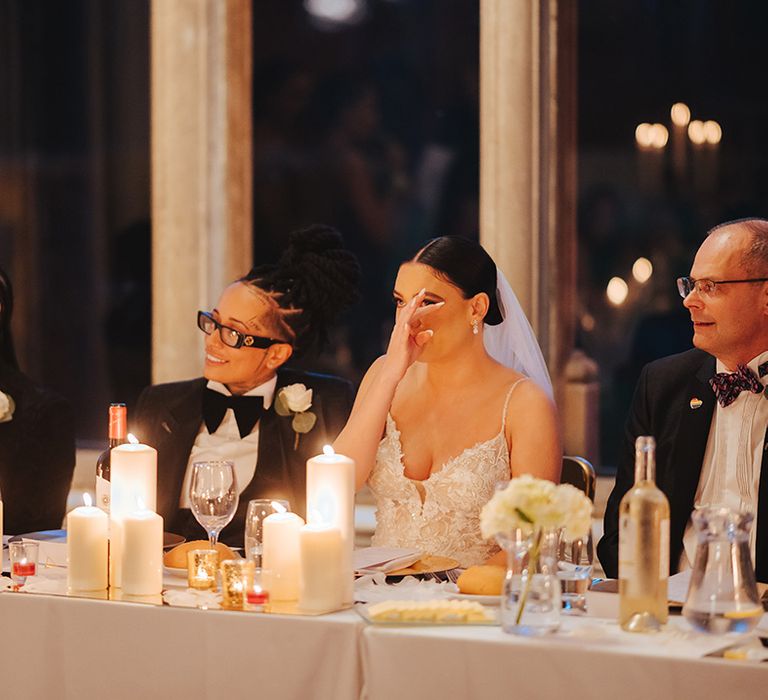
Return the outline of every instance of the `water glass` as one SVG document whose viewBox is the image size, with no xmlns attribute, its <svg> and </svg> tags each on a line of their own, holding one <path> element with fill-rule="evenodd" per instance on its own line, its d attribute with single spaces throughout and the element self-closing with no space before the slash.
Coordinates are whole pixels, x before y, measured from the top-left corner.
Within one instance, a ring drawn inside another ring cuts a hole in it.
<svg viewBox="0 0 768 700">
<path fill-rule="evenodd" d="M 28 577 L 35 576 L 38 560 L 38 554 L 39 544 L 37 541 L 23 540 L 12 540 L 8 542 L 10 565 L 11 577 L 14 583 L 18 585 L 23 585 Z"/>
<path fill-rule="evenodd" d="M 593 543 L 591 531 L 586 537 L 568 541 L 562 534 L 558 547 L 557 577 L 560 581 L 563 610 L 564 614 L 585 614 L 587 610 L 586 593 L 592 578 L 593 562 Z"/>
<path fill-rule="evenodd" d="M 219 533 L 233 518 L 238 505 L 239 495 L 233 462 L 229 461 L 194 462 L 189 495 L 192 512 L 200 525 L 207 531 L 211 549 L 215 549 Z"/>
<path fill-rule="evenodd" d="M 245 545 L 245 558 L 253 562 L 256 568 L 262 568 L 263 540 L 263 521 L 267 516 L 280 510 L 275 504 L 283 507 L 287 511 L 291 510 L 288 500 L 280 499 L 255 499 L 249 501 L 245 523 L 244 541 Z"/>
</svg>

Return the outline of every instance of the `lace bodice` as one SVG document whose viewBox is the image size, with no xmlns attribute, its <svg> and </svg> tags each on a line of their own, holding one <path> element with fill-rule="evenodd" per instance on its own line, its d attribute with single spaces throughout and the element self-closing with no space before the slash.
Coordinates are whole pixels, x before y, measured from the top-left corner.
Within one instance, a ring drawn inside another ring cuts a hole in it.
<svg viewBox="0 0 768 700">
<path fill-rule="evenodd" d="M 448 460 L 439 470 L 433 472 L 423 482 L 405 477 L 400 433 L 393 418 L 388 413 L 385 434 L 378 448 L 375 464 L 368 481 L 376 500 L 376 528 L 372 541 L 373 546 L 406 547 L 418 549 L 427 554 L 447 556 L 457 559 L 463 567 L 482 563 L 498 550 L 498 545 L 481 537 L 479 524 L 480 510 L 493 494 L 496 483 L 510 478 L 509 454 L 505 434 L 507 408 L 511 395 L 522 378 L 512 385 L 506 396 L 499 434 L 486 441 L 480 442 Z"/>
</svg>

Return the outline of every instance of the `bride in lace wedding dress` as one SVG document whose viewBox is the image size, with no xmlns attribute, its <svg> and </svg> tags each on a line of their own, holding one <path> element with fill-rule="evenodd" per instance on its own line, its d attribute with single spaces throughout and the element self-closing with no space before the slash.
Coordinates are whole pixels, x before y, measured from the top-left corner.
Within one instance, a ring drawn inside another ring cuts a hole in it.
<svg viewBox="0 0 768 700">
<path fill-rule="evenodd" d="M 377 502 L 377 522 L 373 545 L 413 547 L 425 553 L 453 557 L 464 567 L 485 562 L 498 552 L 498 546 L 480 537 L 479 511 L 490 498 L 497 482 L 525 473 L 558 481 L 562 454 L 557 417 L 547 370 L 533 333 L 504 276 L 480 244 L 455 236 L 431 240 L 410 260 L 401 265 L 394 287 L 396 321 L 386 354 L 375 361 L 362 381 L 350 419 L 334 444 L 337 451 L 356 459 L 358 489 L 368 482 Z"/>
</svg>

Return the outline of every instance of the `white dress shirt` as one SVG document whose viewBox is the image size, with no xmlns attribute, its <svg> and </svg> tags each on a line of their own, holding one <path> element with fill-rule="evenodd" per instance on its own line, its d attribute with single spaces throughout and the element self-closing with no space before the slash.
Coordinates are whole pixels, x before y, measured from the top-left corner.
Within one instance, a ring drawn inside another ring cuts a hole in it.
<svg viewBox="0 0 768 700">
<path fill-rule="evenodd" d="M 734 402 L 725 408 L 716 402 L 693 508 L 719 504 L 734 509 L 744 509 L 752 511 L 755 515 L 750 534 L 750 546 L 753 562 L 755 558 L 758 494 L 765 435 L 768 424 L 768 397 L 763 393 L 754 394 L 748 391 L 742 391 Z M 689 521 L 684 536 L 684 548 L 680 563 L 680 569 L 690 568 L 695 558 L 697 539 L 695 527 Z M 764 387 L 768 382 L 768 376 L 758 378 L 758 366 L 768 360 L 768 350 L 754 358 L 747 364 Z M 730 372 L 718 359 L 716 365 L 716 372 Z"/>
<path fill-rule="evenodd" d="M 241 439 L 233 409 L 228 408 L 217 430 L 211 435 L 203 421 L 190 453 L 179 502 L 180 508 L 190 508 L 189 489 L 192 473 L 193 462 L 215 460 L 228 460 L 234 462 L 238 489 L 241 494 L 255 474 L 258 452 L 259 430 L 260 420 L 255 424 L 250 434 Z M 245 393 L 245 396 L 264 396 L 264 410 L 269 408 L 273 402 L 277 380 L 276 374 L 272 379 Z M 208 380 L 207 388 L 231 397 L 231 393 L 223 384 Z"/>
</svg>

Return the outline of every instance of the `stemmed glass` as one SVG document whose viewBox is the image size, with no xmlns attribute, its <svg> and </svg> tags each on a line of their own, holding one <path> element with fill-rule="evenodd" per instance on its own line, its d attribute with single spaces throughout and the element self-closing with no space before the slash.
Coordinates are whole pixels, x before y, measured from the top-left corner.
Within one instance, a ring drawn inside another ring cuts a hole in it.
<svg viewBox="0 0 768 700">
<path fill-rule="evenodd" d="M 273 504 L 281 504 L 286 511 L 290 510 L 289 501 L 282 499 L 254 499 L 249 501 L 246 517 L 244 537 L 245 547 L 245 557 L 253 562 L 258 569 L 262 566 L 263 541 L 263 521 L 269 515 L 279 510 Z"/>
<path fill-rule="evenodd" d="M 232 461 L 208 461 L 194 463 L 189 495 L 192 512 L 199 523 L 208 533 L 211 549 L 216 547 L 219 533 L 233 518 L 238 505 L 239 496 L 234 468 Z"/>
</svg>

